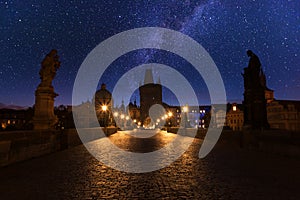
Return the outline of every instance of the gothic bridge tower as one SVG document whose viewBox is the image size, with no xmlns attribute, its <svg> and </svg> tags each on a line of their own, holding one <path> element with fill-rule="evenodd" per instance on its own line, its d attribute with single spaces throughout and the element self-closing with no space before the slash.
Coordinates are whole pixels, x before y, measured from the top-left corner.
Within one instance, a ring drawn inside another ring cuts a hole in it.
<svg viewBox="0 0 300 200">
<path fill-rule="evenodd" d="M 148 125 L 149 119 L 149 110 L 151 106 L 155 104 L 159 104 L 162 105 L 162 87 L 159 79 L 156 84 L 154 83 L 152 71 L 151 69 L 146 69 L 144 80 L 144 85 L 143 85 L 139 87 L 140 99 L 140 117 L 141 121 L 144 125 Z"/>
</svg>

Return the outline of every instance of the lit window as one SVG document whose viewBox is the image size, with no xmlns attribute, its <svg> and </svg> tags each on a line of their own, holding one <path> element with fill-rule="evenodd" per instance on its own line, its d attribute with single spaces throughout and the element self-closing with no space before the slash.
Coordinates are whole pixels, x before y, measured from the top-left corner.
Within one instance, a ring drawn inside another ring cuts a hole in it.
<svg viewBox="0 0 300 200">
<path fill-rule="evenodd" d="M 237 109 L 235 105 L 233 107 L 233 111 L 236 111 Z"/>
<path fill-rule="evenodd" d="M 188 107 L 186 106 L 184 106 L 182 110 L 183 110 L 183 112 L 187 113 L 188 111 Z"/>
</svg>

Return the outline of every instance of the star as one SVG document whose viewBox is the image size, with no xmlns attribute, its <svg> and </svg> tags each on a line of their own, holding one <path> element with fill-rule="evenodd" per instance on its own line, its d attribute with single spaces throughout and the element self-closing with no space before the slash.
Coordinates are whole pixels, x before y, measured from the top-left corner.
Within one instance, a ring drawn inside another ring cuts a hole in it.
<svg viewBox="0 0 300 200">
<path fill-rule="evenodd" d="M 56 98 L 56 104 L 71 104 L 73 84 L 80 65 L 93 48 L 109 37 L 126 30 L 143 27 L 162 27 L 179 31 L 189 36 L 202 45 L 208 52 L 216 64 L 222 76 L 226 89 L 228 100 L 243 99 L 243 80 L 240 74 L 249 61 L 245 50 L 252 49 L 259 57 L 268 79 L 268 87 L 275 90 L 276 98 L 300 99 L 300 93 L 299 88 L 292 85 L 300 85 L 299 74 L 300 6 L 300 1 L 247 1 L 243 2 L 214 0 L 200 1 L 187 0 L 183 1 L 164 0 L 152 1 L 102 1 L 90 0 L 58 2 L 51 1 L 30 3 L 26 4 L 18 1 L 7 0 L 0 2 L 0 11 L 2 18 L 0 29 L 0 48 L 1 103 L 14 102 L 19 105 L 32 106 L 34 102 L 34 92 L 38 84 L 40 64 L 45 55 L 53 48 L 58 50 L 62 63 L 54 83 L 55 90 L 61 95 Z M 125 73 L 134 67 L 147 62 L 156 62 L 168 65 L 179 71 L 188 79 L 195 90 L 200 102 L 204 104 L 210 102 L 208 91 L 202 77 L 195 71 L 191 65 L 178 56 L 165 52 L 150 50 L 138 50 L 122 56 L 113 63 L 99 81 L 107 84 L 108 89 L 112 91 L 117 80 Z M 294 92 L 289 92 L 289 96 L 281 89 L 284 84 Z M 172 101 L 166 94 L 164 102 Z"/>
</svg>

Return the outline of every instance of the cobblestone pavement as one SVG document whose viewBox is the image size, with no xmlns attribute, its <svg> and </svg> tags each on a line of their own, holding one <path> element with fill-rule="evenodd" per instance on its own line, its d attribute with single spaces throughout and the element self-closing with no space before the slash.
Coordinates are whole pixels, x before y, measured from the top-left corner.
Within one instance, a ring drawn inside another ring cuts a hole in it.
<svg viewBox="0 0 300 200">
<path fill-rule="evenodd" d="M 0 169 L 0 199 L 128 199 L 300 199 L 300 160 L 245 150 L 227 142 L 220 142 L 206 158 L 198 160 L 198 152 L 202 141 L 196 138 L 188 151 L 175 162 L 166 168 L 149 173 L 137 174 L 121 172 L 105 166 L 88 153 L 83 145 L 49 155 L 8 166 Z M 146 152 L 160 148 L 172 139 L 175 135 L 162 132 L 153 137 L 145 139 L 138 139 L 119 133 L 110 136 L 110 140 L 123 149 L 139 152 Z M 91 142 L 96 145 L 101 143 L 102 139 Z"/>
</svg>

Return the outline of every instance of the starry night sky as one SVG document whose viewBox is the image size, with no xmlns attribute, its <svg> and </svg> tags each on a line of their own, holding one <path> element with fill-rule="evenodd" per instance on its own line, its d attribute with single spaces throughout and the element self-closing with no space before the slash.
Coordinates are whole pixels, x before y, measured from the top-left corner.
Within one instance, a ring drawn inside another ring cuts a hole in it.
<svg viewBox="0 0 300 200">
<path fill-rule="evenodd" d="M 56 92 L 61 95 L 56 98 L 56 105 L 65 104 L 71 104 L 72 88 L 78 69 L 88 53 L 102 41 L 116 34 L 126 30 L 142 27 L 163 27 L 179 31 L 188 35 L 197 41 L 210 53 L 221 73 L 225 84 L 228 101 L 233 102 L 241 102 L 243 91 L 243 80 L 241 74 L 249 59 L 246 54 L 246 50 L 250 49 L 259 56 L 266 75 L 269 88 L 275 89 L 275 99 L 300 99 L 300 0 L 202 0 L 194 1 L 190 0 L 108 1 L 89 0 L 85 1 L 45 1 L 41 0 L 31 1 L 17 0 L 19 1 L 0 1 L 0 103 L 32 106 L 34 102 L 34 92 L 40 81 L 39 77 L 40 63 L 47 53 L 53 48 L 57 49 L 61 62 L 61 66 L 53 83 Z M 125 72 L 138 65 L 149 62 L 156 62 L 168 65 L 178 70 L 190 81 L 198 96 L 200 104 L 207 104 L 209 100 L 206 87 L 201 77 L 195 73 L 189 63 L 177 56 L 164 51 L 140 50 L 122 56 L 111 65 L 100 81 L 107 83 L 108 89 L 112 91 L 115 83 Z M 165 101 L 172 104 L 172 100 L 165 95 Z"/>
</svg>

